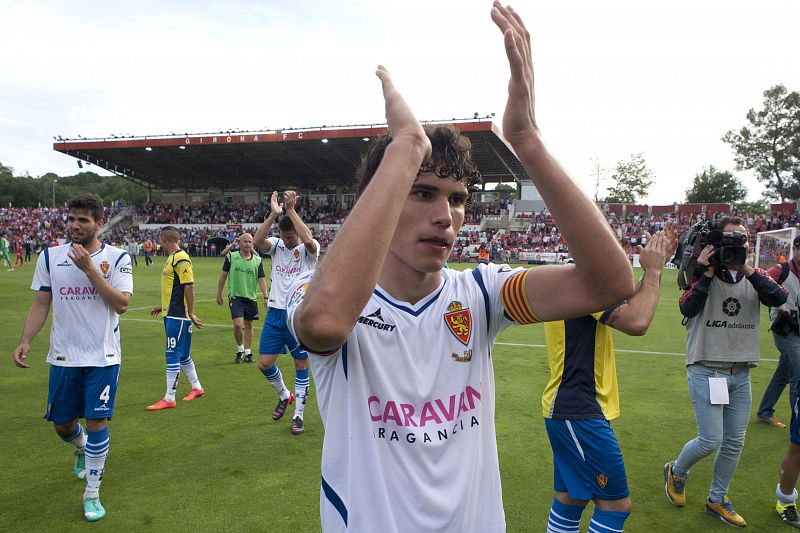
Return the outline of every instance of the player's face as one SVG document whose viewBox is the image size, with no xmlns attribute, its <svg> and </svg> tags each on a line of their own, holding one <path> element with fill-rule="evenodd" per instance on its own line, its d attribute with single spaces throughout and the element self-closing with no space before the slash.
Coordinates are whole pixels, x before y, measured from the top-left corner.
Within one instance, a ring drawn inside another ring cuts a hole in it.
<svg viewBox="0 0 800 533">
<path fill-rule="evenodd" d="M 465 185 L 452 178 L 440 178 L 431 173 L 423 173 L 418 177 L 411 190 L 405 204 L 389 249 L 389 256 L 418 272 L 429 273 L 438 272 L 447 260 L 454 244 L 456 236 L 464 220 L 465 214 L 465 206 L 469 193 Z"/>
<path fill-rule="evenodd" d="M 295 230 L 280 230 L 281 239 L 288 248 L 293 248 L 299 244 L 300 242 L 299 238 Z"/>
<path fill-rule="evenodd" d="M 102 221 L 95 221 L 90 210 L 74 209 L 69 211 L 67 229 L 68 233 L 72 242 L 86 246 L 90 245 L 94 241 L 99 230 L 102 225 Z"/>
<path fill-rule="evenodd" d="M 239 239 L 240 250 L 246 254 L 250 254 L 253 251 L 254 245 L 253 237 L 248 234 L 243 234 Z"/>
</svg>

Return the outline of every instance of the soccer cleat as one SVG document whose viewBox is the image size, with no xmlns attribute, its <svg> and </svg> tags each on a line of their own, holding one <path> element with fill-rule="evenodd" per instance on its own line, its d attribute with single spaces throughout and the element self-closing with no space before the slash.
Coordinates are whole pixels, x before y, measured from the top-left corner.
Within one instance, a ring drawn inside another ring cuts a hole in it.
<svg viewBox="0 0 800 533">
<path fill-rule="evenodd" d="M 155 411 L 173 408 L 177 405 L 175 401 L 169 401 L 163 398 L 154 404 L 147 406 L 145 410 L 151 411 Z"/>
<path fill-rule="evenodd" d="M 776 504 L 776 510 L 780 517 L 784 522 L 797 528 L 800 528 L 800 516 L 794 503 L 785 505 L 781 505 L 780 500 Z"/>
<path fill-rule="evenodd" d="M 675 507 L 685 507 L 685 489 L 686 477 L 681 477 L 673 474 L 672 469 L 674 461 L 665 464 L 663 471 L 665 487 L 665 492 L 668 499 Z"/>
<path fill-rule="evenodd" d="M 303 419 L 298 416 L 292 419 L 291 430 L 292 435 L 301 435 L 304 431 L 304 424 Z"/>
<path fill-rule="evenodd" d="M 731 501 L 726 494 L 723 498 L 723 503 L 718 503 L 708 499 L 705 504 L 705 512 L 710 515 L 717 518 L 726 523 L 735 527 L 746 527 L 747 523 L 743 517 L 735 512 Z"/>
<path fill-rule="evenodd" d="M 244 358 L 244 362 L 249 363 L 253 363 L 254 361 L 253 355 L 251 354 L 246 354 Z"/>
<path fill-rule="evenodd" d="M 190 401 L 196 398 L 203 396 L 205 393 L 203 389 L 192 389 L 189 394 L 182 399 L 184 401 Z"/>
<path fill-rule="evenodd" d="M 279 400 L 279 401 L 272 415 L 272 419 L 276 421 L 282 418 L 286 409 L 289 404 L 293 403 L 294 399 L 294 394 L 290 392 L 290 397 L 284 400 Z"/>
<path fill-rule="evenodd" d="M 73 468 L 73 472 L 77 479 L 83 480 L 86 478 L 85 455 L 80 453 L 76 450 L 75 453 L 75 458 Z"/>
<path fill-rule="evenodd" d="M 756 421 L 761 423 L 766 424 L 774 428 L 781 429 L 785 428 L 787 426 L 782 422 L 778 418 L 774 416 L 764 418 L 760 417 L 756 417 Z"/>
<path fill-rule="evenodd" d="M 242 361 L 243 356 L 243 352 L 237 352 L 235 356 L 235 364 L 240 364 Z"/>
<path fill-rule="evenodd" d="M 101 503 L 99 497 L 95 498 L 87 498 L 83 500 L 84 517 L 91 522 L 97 521 L 101 519 L 107 514 Z"/>
</svg>

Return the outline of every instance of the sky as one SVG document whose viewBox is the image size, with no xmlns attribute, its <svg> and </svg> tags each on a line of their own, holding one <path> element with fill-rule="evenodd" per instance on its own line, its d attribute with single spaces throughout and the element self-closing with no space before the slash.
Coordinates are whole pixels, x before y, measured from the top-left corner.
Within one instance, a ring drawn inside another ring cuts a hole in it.
<svg viewBox="0 0 800 533">
<path fill-rule="evenodd" d="M 53 136 L 69 138 L 249 130 L 383 122 L 383 104 L 375 66 L 385 64 L 420 121 L 495 115 L 494 121 L 501 126 L 509 74 L 501 35 L 490 19 L 490 0 L 327 1 L 155 1 L 117 2 L 0 0 L 0 163 L 12 167 L 17 175 L 76 174 L 76 159 L 52 150 Z M 675 0 L 671 2 L 542 0 L 513 3 L 532 35 L 537 120 L 549 148 L 590 197 L 595 195 L 597 166 L 603 169 L 599 195 L 604 196 L 614 165 L 640 151 L 656 179 L 643 203 L 659 205 L 683 201 L 695 175 L 708 165 L 733 172 L 748 188 L 750 201 L 761 197 L 762 186 L 750 172 L 736 172 L 731 148 L 720 140 L 726 131 L 745 126 L 748 109 L 763 107 L 763 91 L 778 83 L 800 91 L 800 3 L 795 0 Z"/>
</svg>

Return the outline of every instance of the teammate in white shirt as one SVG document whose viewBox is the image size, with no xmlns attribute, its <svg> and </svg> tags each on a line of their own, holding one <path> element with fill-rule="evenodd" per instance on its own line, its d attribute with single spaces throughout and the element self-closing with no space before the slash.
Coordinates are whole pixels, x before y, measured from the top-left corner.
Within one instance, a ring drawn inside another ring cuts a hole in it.
<svg viewBox="0 0 800 533">
<path fill-rule="evenodd" d="M 319 257 L 320 246 L 295 210 L 299 196 L 292 190 L 284 192 L 286 214 L 278 224 L 280 238 L 272 237 L 267 238 L 272 225 L 280 214 L 284 204 L 278 204 L 278 194 L 275 190 L 271 196 L 269 214 L 254 236 L 255 248 L 271 257 L 270 289 L 268 303 L 269 308 L 265 318 L 259 345 L 259 369 L 279 396 L 279 402 L 271 417 L 277 421 L 282 417 L 288 405 L 296 400 L 291 426 L 291 433 L 298 436 L 304 432 L 304 411 L 309 384 L 308 353 L 299 347 L 293 335 L 289 332 L 286 322 L 286 304 L 289 288 L 298 275 L 314 268 Z M 275 362 L 279 354 L 283 353 L 287 347 L 295 362 L 295 390 L 294 395 L 285 385 L 281 373 Z"/>
<path fill-rule="evenodd" d="M 494 426 L 494 381 L 490 355 L 495 336 L 512 322 L 527 323 L 580 316 L 613 306 L 634 292 L 630 262 L 600 212 L 546 150 L 534 117 L 533 77 L 529 37 L 518 14 L 496 2 L 490 15 L 503 34 L 511 72 L 509 96 L 503 119 L 503 133 L 541 193 L 575 259 L 576 266 L 546 266 L 528 270 L 490 264 L 462 272 L 442 269 L 465 217 L 465 204 L 477 175 L 467 139 L 448 127 L 421 127 L 395 87 L 387 70 L 381 66 L 377 72 L 383 87 L 390 142 L 380 138 L 368 151 L 362 169 L 358 200 L 312 279 L 299 279 L 290 297 L 288 313 L 289 326 L 312 356 L 319 404 L 325 428 L 322 457 L 321 520 L 323 531 L 438 532 L 497 532 L 505 530 Z"/>
<path fill-rule="evenodd" d="M 86 480 L 83 504 L 85 518 L 90 521 L 100 520 L 107 513 L 100 503 L 99 490 L 109 446 L 108 423 L 113 414 L 121 356 L 119 330 L 119 315 L 127 310 L 133 288 L 131 260 L 125 251 L 101 243 L 96 236 L 104 221 L 104 208 L 94 196 L 75 197 L 68 204 L 68 231 L 72 243 L 48 248 L 39 256 L 31 288 L 37 291 L 26 320 L 21 340 L 13 354 L 15 364 L 23 369 L 29 366 L 25 361 L 30 349 L 30 344 L 45 322 L 52 302 L 53 310 L 49 349 L 47 361 L 51 365 L 46 419 L 53 422 L 55 430 L 62 439 L 75 447 L 74 473 L 78 478 Z M 86 418 L 86 432 L 78 421 L 80 417 Z"/>
</svg>

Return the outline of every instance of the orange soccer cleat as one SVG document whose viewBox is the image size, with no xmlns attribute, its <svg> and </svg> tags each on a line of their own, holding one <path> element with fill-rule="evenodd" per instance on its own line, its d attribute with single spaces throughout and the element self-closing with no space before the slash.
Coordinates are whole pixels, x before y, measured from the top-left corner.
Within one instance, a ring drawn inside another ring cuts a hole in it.
<svg viewBox="0 0 800 533">
<path fill-rule="evenodd" d="M 177 407 L 175 401 L 169 401 L 162 397 L 159 401 L 152 405 L 147 406 L 145 410 L 154 411 L 173 408 Z"/>
</svg>

